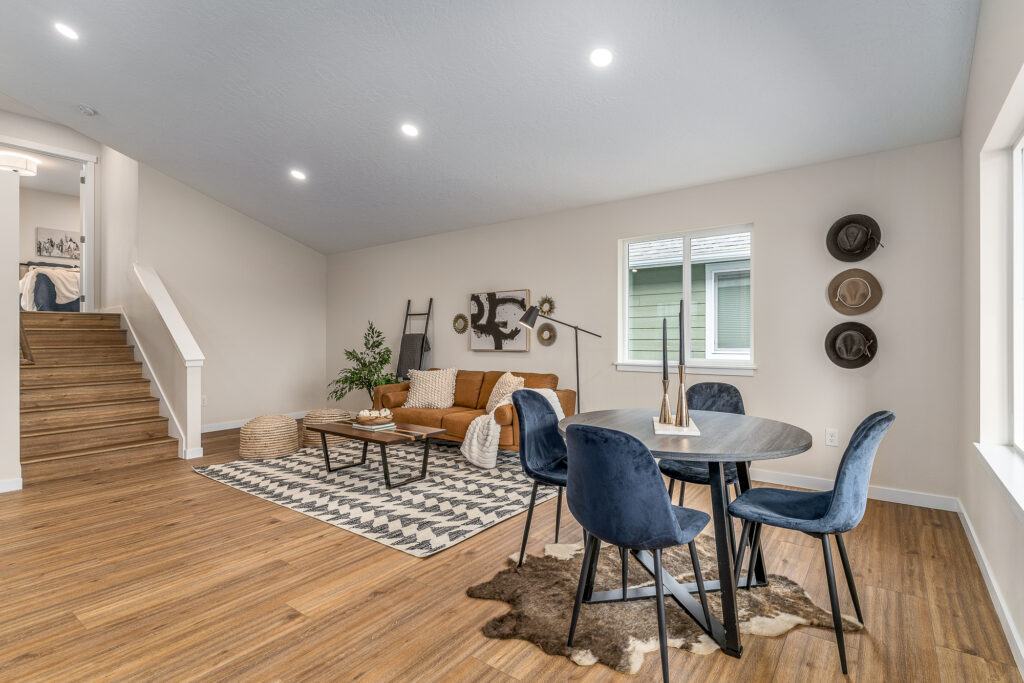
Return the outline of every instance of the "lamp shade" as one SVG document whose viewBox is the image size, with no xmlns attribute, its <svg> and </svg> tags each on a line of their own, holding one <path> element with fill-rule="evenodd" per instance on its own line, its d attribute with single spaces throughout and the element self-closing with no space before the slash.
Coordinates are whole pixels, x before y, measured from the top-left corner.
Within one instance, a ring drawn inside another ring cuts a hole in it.
<svg viewBox="0 0 1024 683">
<path fill-rule="evenodd" d="M 539 307 L 535 305 L 529 307 L 520 319 L 519 324 L 529 329 L 533 329 L 536 323 L 539 313 Z"/>
<path fill-rule="evenodd" d="M 31 157 L 19 153 L 0 150 L 0 170 L 4 170 L 11 171 L 23 176 L 35 176 L 37 173 L 37 167 L 38 161 Z"/>
</svg>

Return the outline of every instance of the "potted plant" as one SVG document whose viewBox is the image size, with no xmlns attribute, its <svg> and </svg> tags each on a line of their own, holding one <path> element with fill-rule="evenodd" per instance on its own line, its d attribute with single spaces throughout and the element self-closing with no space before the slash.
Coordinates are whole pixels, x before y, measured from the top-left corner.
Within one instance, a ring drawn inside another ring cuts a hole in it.
<svg viewBox="0 0 1024 683">
<path fill-rule="evenodd" d="M 350 392 L 362 389 L 366 391 L 372 403 L 375 387 L 396 382 L 396 376 L 388 371 L 391 361 L 392 350 L 385 345 L 384 335 L 370 320 L 363 338 L 364 346 L 363 351 L 345 350 L 345 357 L 355 365 L 340 371 L 338 377 L 329 384 L 329 398 L 338 401 Z"/>
</svg>

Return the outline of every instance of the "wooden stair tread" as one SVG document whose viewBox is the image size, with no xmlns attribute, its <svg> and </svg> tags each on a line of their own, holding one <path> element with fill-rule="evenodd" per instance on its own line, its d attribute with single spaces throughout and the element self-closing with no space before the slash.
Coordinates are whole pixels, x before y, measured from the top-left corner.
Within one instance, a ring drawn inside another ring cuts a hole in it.
<svg viewBox="0 0 1024 683">
<path fill-rule="evenodd" d="M 85 345 L 75 344 L 54 344 L 38 343 L 32 345 L 32 350 L 52 350 L 56 349 L 69 350 L 91 350 L 109 348 L 117 348 L 119 349 L 128 347 L 133 348 L 132 345 L 126 343 Z"/>
<path fill-rule="evenodd" d="M 137 361 L 95 361 L 75 363 L 35 363 L 34 368 L 53 369 L 65 369 L 75 367 L 97 367 L 120 366 L 126 366 L 130 365 L 141 366 L 141 362 Z"/>
<path fill-rule="evenodd" d="M 48 384 L 36 384 L 21 387 L 22 392 L 41 389 L 54 389 L 87 386 L 98 386 L 116 384 L 144 383 L 149 384 L 149 380 L 140 377 L 138 378 L 118 378 L 91 380 L 75 381 L 65 381 Z"/>
<path fill-rule="evenodd" d="M 52 411 L 62 411 L 105 406 L 113 406 L 131 404 L 151 403 L 160 401 L 157 397 L 148 396 L 134 398 L 112 399 L 96 401 L 88 401 L 69 404 L 38 407 L 21 408 L 21 413 L 36 413 Z"/>
<path fill-rule="evenodd" d="M 40 456 L 34 456 L 22 462 L 25 464 L 44 462 L 96 455 L 110 454 L 142 447 L 173 444 L 176 450 L 178 440 L 169 436 L 151 439 L 78 450 L 74 451 L 67 451 L 56 454 Z"/>
<path fill-rule="evenodd" d="M 161 422 L 167 422 L 168 418 L 161 416 L 152 416 L 100 422 L 64 427 L 49 428 L 38 430 L 22 431 L 21 438 L 26 438 L 51 435 L 65 433 L 70 433 L 112 428 L 115 427 Z"/>
</svg>

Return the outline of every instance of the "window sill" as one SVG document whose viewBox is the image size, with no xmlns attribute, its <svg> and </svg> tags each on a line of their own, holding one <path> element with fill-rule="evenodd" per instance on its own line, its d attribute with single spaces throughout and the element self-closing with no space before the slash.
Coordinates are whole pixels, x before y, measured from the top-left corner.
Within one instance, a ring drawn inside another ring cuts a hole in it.
<svg viewBox="0 0 1024 683">
<path fill-rule="evenodd" d="M 686 365 L 686 375 L 752 376 L 754 376 L 757 366 L 749 363 L 717 363 L 713 362 L 696 364 L 692 362 Z M 662 373 L 662 363 L 652 362 L 637 362 L 619 362 L 613 363 L 619 372 L 635 372 Z M 669 365 L 670 376 L 675 375 L 678 365 Z"/>
<path fill-rule="evenodd" d="M 1022 523 L 1024 523 L 1024 455 L 1011 446 L 974 443 L 975 446 L 986 463 L 1012 500 L 1015 507 L 1015 512 Z"/>
</svg>

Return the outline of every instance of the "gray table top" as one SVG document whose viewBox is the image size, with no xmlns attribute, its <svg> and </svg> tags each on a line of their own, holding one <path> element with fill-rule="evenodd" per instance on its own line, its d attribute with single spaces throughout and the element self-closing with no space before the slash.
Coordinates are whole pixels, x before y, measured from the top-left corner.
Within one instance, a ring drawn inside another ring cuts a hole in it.
<svg viewBox="0 0 1024 683">
<path fill-rule="evenodd" d="M 791 456 L 810 450 L 813 437 L 805 430 L 783 422 L 747 415 L 702 411 L 690 411 L 691 418 L 701 432 L 700 436 L 655 435 L 651 418 L 657 415 L 657 410 L 637 409 L 624 409 L 587 412 L 565 418 L 559 422 L 559 430 L 563 435 L 570 424 L 583 424 L 609 428 L 631 434 L 645 444 L 657 458 L 680 460 L 733 462 L 771 459 Z"/>
</svg>

